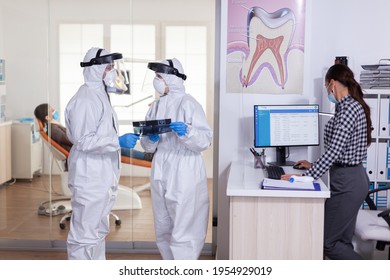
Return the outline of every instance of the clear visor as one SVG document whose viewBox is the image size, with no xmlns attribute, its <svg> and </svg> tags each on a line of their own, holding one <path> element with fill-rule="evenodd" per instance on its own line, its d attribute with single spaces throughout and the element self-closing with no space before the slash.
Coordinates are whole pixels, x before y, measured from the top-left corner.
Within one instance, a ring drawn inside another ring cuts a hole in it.
<svg viewBox="0 0 390 280">
<path fill-rule="evenodd" d="M 110 92 L 120 94 L 130 94 L 129 71 L 127 71 L 123 59 L 118 59 L 109 64 L 106 69 L 106 76 L 104 79 L 105 83 L 107 87 L 107 91 Z M 116 70 L 114 71 L 111 70 Z"/>
<path fill-rule="evenodd" d="M 160 96 L 159 95 L 156 91 L 153 85 L 153 81 L 154 79 L 157 75 L 157 73 L 149 69 L 147 69 L 145 75 L 141 91 L 142 91 L 142 94 L 146 96 L 147 95 L 152 95 L 156 97 Z"/>
</svg>

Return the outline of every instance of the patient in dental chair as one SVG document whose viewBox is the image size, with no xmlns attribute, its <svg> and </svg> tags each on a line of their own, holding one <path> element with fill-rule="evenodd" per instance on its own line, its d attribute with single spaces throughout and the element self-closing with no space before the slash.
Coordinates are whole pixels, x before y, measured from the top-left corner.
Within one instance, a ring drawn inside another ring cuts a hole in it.
<svg viewBox="0 0 390 280">
<path fill-rule="evenodd" d="M 44 126 L 45 131 L 48 132 L 48 124 L 50 121 L 50 130 L 51 138 L 55 141 L 61 146 L 69 152 L 73 144 L 71 143 L 66 134 L 66 128 L 58 122 L 58 112 L 46 103 L 44 103 L 37 106 L 34 111 L 34 114 L 37 119 L 41 121 Z M 148 161 L 152 161 L 153 153 L 147 153 L 135 149 L 121 148 L 121 155 L 124 156 Z"/>
</svg>

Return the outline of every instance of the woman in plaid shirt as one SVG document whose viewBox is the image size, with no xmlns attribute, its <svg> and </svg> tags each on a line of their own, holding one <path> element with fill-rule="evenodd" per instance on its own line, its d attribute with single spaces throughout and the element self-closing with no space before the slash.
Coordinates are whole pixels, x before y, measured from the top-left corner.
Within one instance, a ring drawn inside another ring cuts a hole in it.
<svg viewBox="0 0 390 280">
<path fill-rule="evenodd" d="M 336 111 L 334 116 L 330 119 L 325 128 L 324 146 L 326 151 L 312 164 L 304 159 L 295 163 L 300 167 L 307 169 L 304 175 L 319 179 L 328 169 L 330 176 L 330 185 L 331 197 L 325 201 L 324 247 L 324 255 L 331 259 L 362 259 L 362 257 L 353 250 L 352 240 L 358 211 L 368 192 L 369 186 L 369 179 L 361 163 L 367 158 L 367 148 L 371 143 L 371 128 L 370 109 L 363 99 L 363 93 L 361 87 L 354 78 L 354 74 L 347 66 L 340 64 L 334 64 L 328 71 L 325 77 L 325 86 L 327 90 L 329 101 L 336 104 Z M 289 179 L 290 175 L 282 175 L 282 179 Z"/>
</svg>

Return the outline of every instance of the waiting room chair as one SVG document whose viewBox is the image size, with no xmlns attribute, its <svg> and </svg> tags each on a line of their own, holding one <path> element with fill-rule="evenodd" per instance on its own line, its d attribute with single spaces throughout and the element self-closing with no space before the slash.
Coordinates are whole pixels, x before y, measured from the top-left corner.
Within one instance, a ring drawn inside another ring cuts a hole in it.
<svg viewBox="0 0 390 280">
<path fill-rule="evenodd" d="M 356 251 L 367 259 L 373 259 L 374 247 L 380 251 L 384 251 L 386 246 L 390 245 L 390 209 L 382 210 L 378 210 L 372 198 L 376 194 L 381 191 L 386 191 L 390 189 L 390 186 L 370 190 L 365 200 L 369 208 L 370 209 L 360 209 L 358 213 L 353 242 Z M 388 259 L 390 260 L 390 247 L 389 246 Z"/>
<path fill-rule="evenodd" d="M 52 200 L 52 202 L 60 203 L 64 204 L 64 201 L 68 200 L 68 210 L 63 211 L 66 213 L 62 218 L 59 225 L 61 229 L 65 229 L 65 221 L 69 221 L 71 216 L 70 199 L 71 194 L 67 182 L 67 173 L 65 169 L 65 163 L 69 155 L 69 152 L 48 136 L 44 129 L 42 122 L 38 119 L 39 131 L 41 136 L 52 155 L 52 160 L 55 161 L 61 172 L 61 183 L 62 191 L 67 198 L 64 198 L 56 200 Z M 118 191 L 117 198 L 112 210 L 121 210 L 142 209 L 142 202 L 138 194 L 140 192 L 150 187 L 150 183 L 130 188 L 120 185 L 118 187 Z M 121 159 L 122 163 L 136 165 L 148 168 L 152 167 L 150 161 L 143 160 L 122 156 Z M 110 214 L 115 218 L 115 224 L 120 226 L 121 220 L 117 215 L 111 212 Z M 39 206 L 43 206 L 43 203 Z"/>
</svg>

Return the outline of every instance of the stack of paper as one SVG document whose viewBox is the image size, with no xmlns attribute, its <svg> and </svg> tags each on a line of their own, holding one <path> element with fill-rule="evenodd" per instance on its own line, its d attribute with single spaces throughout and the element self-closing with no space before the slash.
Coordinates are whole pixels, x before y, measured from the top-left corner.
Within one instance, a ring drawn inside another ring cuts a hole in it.
<svg viewBox="0 0 390 280">
<path fill-rule="evenodd" d="M 381 59 L 379 64 L 366 65 L 362 65 L 363 70 L 360 75 L 360 81 L 361 87 L 365 89 L 378 88 L 389 88 L 390 86 L 390 64 L 381 64 L 381 61 L 387 61 L 390 59 Z"/>
<path fill-rule="evenodd" d="M 320 186 L 319 184 L 314 182 L 291 182 L 284 180 L 277 180 L 266 178 L 265 177 L 262 183 L 262 187 L 263 189 L 274 190 L 310 190 L 314 191 L 316 190 L 320 190 Z"/>
<path fill-rule="evenodd" d="M 361 87 L 365 89 L 378 88 L 389 88 L 390 86 L 390 71 L 386 70 L 378 71 L 365 71 L 363 70 L 360 75 L 360 81 Z"/>
</svg>

